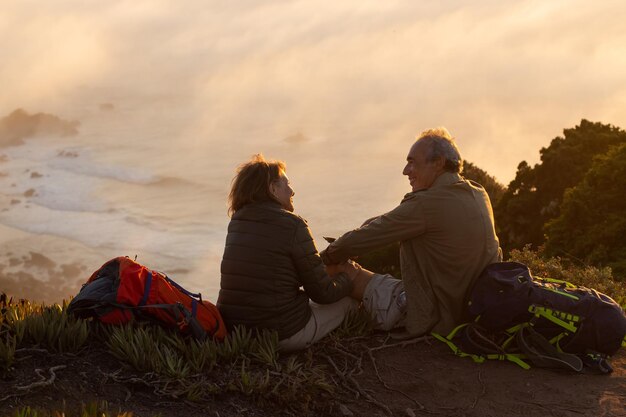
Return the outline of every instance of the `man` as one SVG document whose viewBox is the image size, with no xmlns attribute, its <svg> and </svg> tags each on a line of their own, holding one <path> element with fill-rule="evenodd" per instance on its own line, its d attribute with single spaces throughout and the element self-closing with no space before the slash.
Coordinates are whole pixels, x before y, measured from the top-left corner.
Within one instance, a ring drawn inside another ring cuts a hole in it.
<svg viewBox="0 0 626 417">
<path fill-rule="evenodd" d="M 357 277 L 353 293 L 361 291 L 365 305 L 374 293 L 388 292 L 388 310 L 396 312 L 386 315 L 396 322 L 385 327 L 389 328 L 404 324 L 411 335 L 422 335 L 433 331 L 445 335 L 463 320 L 464 302 L 468 291 L 483 269 L 491 263 L 501 261 L 502 254 L 495 231 L 492 207 L 488 196 L 483 187 L 460 176 L 462 159 L 453 139 L 444 127 L 423 132 L 409 151 L 403 173 L 407 175 L 413 191 L 405 195 L 399 206 L 387 213 L 367 221 L 363 226 L 345 234 L 329 245 L 321 255 L 325 264 L 334 264 L 400 240 L 400 253 L 402 281 L 363 270 Z M 402 320 L 406 311 L 406 321 Z"/>
</svg>

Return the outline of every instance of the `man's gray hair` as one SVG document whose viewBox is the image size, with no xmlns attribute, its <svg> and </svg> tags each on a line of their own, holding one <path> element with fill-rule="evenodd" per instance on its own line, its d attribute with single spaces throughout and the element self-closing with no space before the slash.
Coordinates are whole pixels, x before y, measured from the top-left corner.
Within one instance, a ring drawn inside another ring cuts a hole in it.
<svg viewBox="0 0 626 417">
<path fill-rule="evenodd" d="M 463 162 L 459 151 L 453 138 L 445 127 L 439 127 L 426 130 L 419 135 L 417 141 L 429 147 L 427 158 L 427 161 L 432 162 L 442 157 L 445 161 L 444 169 L 447 171 L 458 173 L 462 170 Z"/>
</svg>

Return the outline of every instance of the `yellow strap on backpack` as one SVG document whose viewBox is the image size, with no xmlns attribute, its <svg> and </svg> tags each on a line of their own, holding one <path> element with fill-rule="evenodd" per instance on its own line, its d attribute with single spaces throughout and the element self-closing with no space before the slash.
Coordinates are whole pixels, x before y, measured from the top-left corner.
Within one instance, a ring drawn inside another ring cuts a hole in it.
<svg viewBox="0 0 626 417">
<path fill-rule="evenodd" d="M 527 370 L 530 369 L 530 365 L 529 365 L 521 359 L 523 355 L 506 353 L 486 354 L 473 354 L 462 351 L 457 345 L 452 342 L 452 340 L 460 330 L 472 323 L 465 323 L 458 326 L 454 329 L 445 337 L 437 333 L 433 332 L 430 334 L 437 339 L 445 343 L 454 353 L 456 355 L 460 357 L 470 357 L 476 363 L 483 363 L 485 359 L 496 360 L 508 360 Z M 510 341 L 508 338 L 506 343 Z"/>
</svg>

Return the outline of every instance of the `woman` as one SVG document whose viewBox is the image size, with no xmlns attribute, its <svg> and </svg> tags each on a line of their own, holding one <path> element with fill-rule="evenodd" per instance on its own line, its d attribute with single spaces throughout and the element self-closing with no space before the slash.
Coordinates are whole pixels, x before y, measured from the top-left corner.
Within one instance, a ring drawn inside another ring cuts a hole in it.
<svg viewBox="0 0 626 417">
<path fill-rule="evenodd" d="M 353 279 L 359 274 L 360 268 L 352 263 L 331 266 L 326 270 L 321 260 L 305 220 L 294 214 L 293 200 L 294 192 L 287 177 L 285 164 L 280 161 L 266 161 L 262 155 L 255 155 L 251 161 L 240 166 L 234 179 L 229 197 L 229 212 L 231 216 L 221 268 L 221 286 L 217 305 L 228 326 L 242 325 L 252 328 L 276 330 L 278 334 L 280 347 L 286 351 L 302 349 L 319 340 L 340 325 L 347 312 L 356 307 L 356 301 L 348 297 L 353 290 Z"/>
</svg>

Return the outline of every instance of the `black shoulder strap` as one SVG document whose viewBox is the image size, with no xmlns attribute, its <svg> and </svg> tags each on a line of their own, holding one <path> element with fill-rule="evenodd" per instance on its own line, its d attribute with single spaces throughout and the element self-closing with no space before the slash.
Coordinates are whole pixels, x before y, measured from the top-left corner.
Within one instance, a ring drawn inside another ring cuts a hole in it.
<svg viewBox="0 0 626 417">
<path fill-rule="evenodd" d="M 561 352 L 554 346 L 548 342 L 546 338 L 540 334 L 530 326 L 522 326 L 517 333 L 516 340 L 519 348 L 535 366 L 549 368 L 572 370 L 576 372 L 583 372 L 583 362 L 577 355 Z"/>
</svg>

